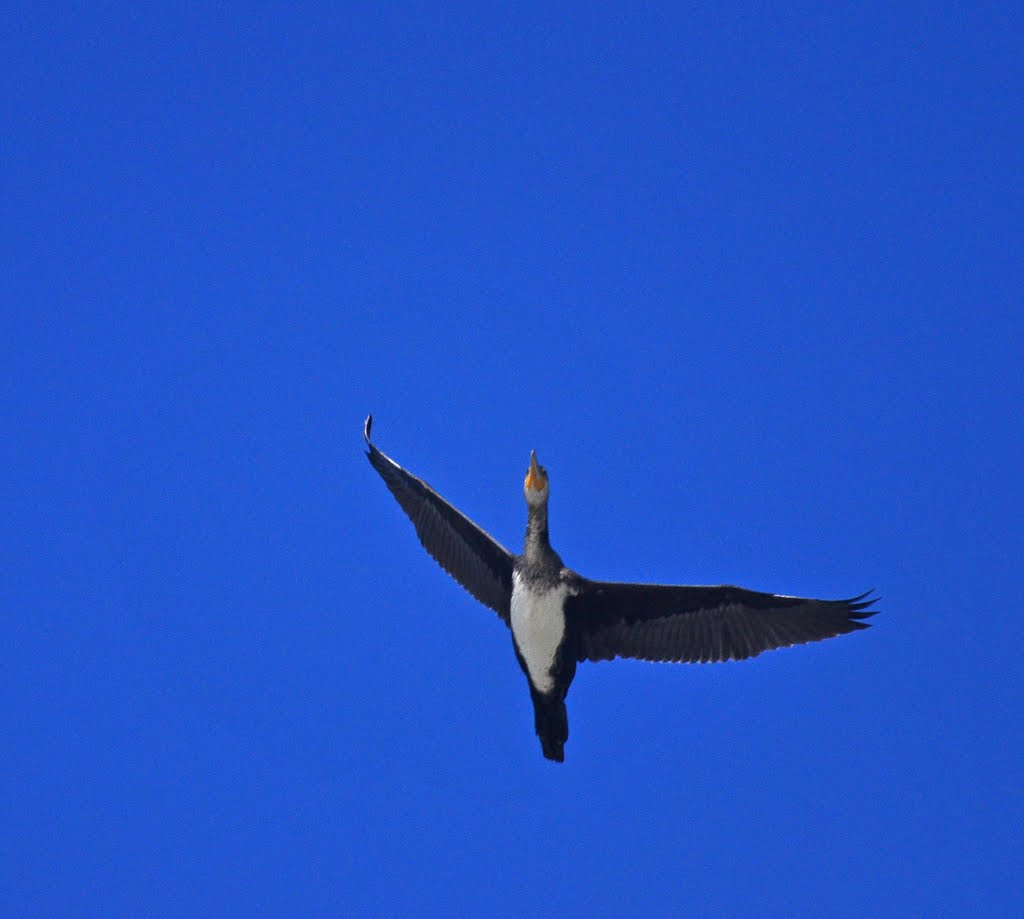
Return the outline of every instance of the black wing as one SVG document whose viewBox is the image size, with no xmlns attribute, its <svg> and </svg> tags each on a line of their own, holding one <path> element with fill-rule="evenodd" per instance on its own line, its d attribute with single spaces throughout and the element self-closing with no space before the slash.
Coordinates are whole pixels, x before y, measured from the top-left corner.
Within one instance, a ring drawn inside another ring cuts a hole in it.
<svg viewBox="0 0 1024 919">
<path fill-rule="evenodd" d="M 419 539 L 429 554 L 475 598 L 497 612 L 505 622 L 509 622 L 514 557 L 502 545 L 437 494 L 430 486 L 404 469 L 375 447 L 370 440 L 372 415 L 367 417 L 364 427 L 364 435 L 368 448 L 367 456 L 415 527 Z"/>
<path fill-rule="evenodd" d="M 844 600 L 822 600 L 775 595 L 729 586 L 676 586 L 595 582 L 583 579 L 579 592 L 568 601 L 582 626 L 579 660 L 609 660 L 619 657 L 672 662 L 711 662 L 746 659 L 772 649 L 820 640 L 869 627 L 861 620 L 875 614 L 867 594 Z"/>
</svg>

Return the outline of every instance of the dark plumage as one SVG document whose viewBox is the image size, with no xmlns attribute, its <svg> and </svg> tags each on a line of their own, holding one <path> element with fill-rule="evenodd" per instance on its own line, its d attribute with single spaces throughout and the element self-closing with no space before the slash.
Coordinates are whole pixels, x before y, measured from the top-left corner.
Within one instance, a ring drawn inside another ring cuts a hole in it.
<svg viewBox="0 0 1024 919">
<path fill-rule="evenodd" d="M 569 729 L 564 701 L 579 662 L 631 658 L 653 661 L 708 662 L 745 659 L 772 649 L 820 640 L 869 627 L 863 620 L 875 614 L 868 593 L 845 600 L 822 600 L 770 594 L 729 586 L 675 586 L 592 581 L 565 567 L 548 540 L 548 477 L 533 453 L 523 490 L 529 507 L 523 554 L 514 555 L 430 488 L 380 451 L 370 440 L 372 416 L 363 425 L 368 458 L 414 525 L 422 545 L 435 560 L 479 601 L 494 610 L 512 630 L 514 650 L 528 681 L 535 710 L 535 727 L 546 758 L 562 762 Z"/>
</svg>

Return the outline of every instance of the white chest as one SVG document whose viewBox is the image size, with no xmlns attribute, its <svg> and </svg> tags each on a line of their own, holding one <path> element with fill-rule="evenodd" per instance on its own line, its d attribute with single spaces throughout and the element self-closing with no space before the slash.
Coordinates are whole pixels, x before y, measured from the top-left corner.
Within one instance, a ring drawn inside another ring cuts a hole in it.
<svg viewBox="0 0 1024 919">
<path fill-rule="evenodd" d="M 530 680 L 536 689 L 542 692 L 549 692 L 555 687 L 551 672 L 556 653 L 565 636 L 566 626 L 563 603 L 570 590 L 565 584 L 538 594 L 522 583 L 519 576 L 514 574 L 511 603 L 511 628 L 516 645 L 525 662 Z"/>
</svg>

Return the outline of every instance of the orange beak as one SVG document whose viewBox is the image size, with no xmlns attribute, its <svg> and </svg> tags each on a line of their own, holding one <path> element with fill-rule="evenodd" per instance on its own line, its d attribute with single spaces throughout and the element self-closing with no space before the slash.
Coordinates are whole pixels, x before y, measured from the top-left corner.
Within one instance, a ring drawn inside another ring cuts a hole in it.
<svg viewBox="0 0 1024 919">
<path fill-rule="evenodd" d="M 543 487 L 543 477 L 537 462 L 535 451 L 531 451 L 530 465 L 527 474 L 525 482 L 525 487 L 540 491 Z"/>
</svg>

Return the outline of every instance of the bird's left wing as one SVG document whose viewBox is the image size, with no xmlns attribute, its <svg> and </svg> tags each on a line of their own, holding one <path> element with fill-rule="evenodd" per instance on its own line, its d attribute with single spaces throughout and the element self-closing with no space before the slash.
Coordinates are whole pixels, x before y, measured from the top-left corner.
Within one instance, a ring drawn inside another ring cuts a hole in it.
<svg viewBox="0 0 1024 919">
<path fill-rule="evenodd" d="M 368 448 L 367 457 L 412 522 L 423 547 L 453 578 L 478 600 L 495 611 L 509 624 L 514 556 L 492 537 L 446 501 L 423 481 L 405 470 L 370 442 L 372 415 L 367 417 L 364 427 L 364 436 Z"/>
<path fill-rule="evenodd" d="M 618 657 L 677 662 L 709 662 L 746 659 L 771 649 L 821 640 L 868 627 L 862 620 L 874 614 L 867 594 L 844 600 L 822 600 L 769 594 L 730 586 L 678 586 L 598 582 L 582 579 L 578 592 L 567 600 L 581 625 L 579 660 L 610 660 Z"/>
</svg>

